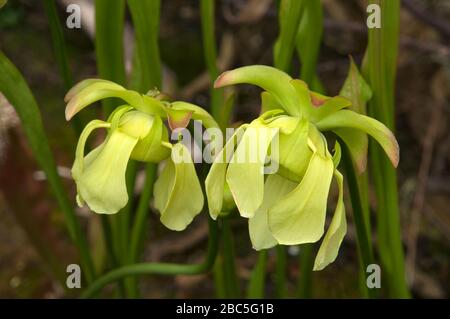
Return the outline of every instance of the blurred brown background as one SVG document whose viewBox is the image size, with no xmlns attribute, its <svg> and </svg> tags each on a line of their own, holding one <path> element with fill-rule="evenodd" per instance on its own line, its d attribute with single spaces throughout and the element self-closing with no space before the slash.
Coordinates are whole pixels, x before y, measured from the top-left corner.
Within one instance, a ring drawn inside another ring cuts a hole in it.
<svg viewBox="0 0 450 319">
<path fill-rule="evenodd" d="M 401 147 L 401 159 L 398 171 L 402 225 L 410 284 L 415 298 L 448 298 L 450 294 L 450 102 L 450 0 L 403 0 L 402 4 L 400 46 L 398 65 L 396 118 L 398 139 Z M 50 250 L 56 253 L 55 263 L 65 265 L 76 261 L 76 254 L 66 234 L 62 217 L 30 152 L 16 116 L 10 105 L 2 98 L 0 104 L 0 297 L 62 297 L 63 290 L 55 285 L 46 265 L 35 251 L 48 254 Z M 39 103 L 50 142 L 63 176 L 69 176 L 77 137 L 64 119 L 63 85 L 54 59 L 46 15 L 41 1 L 13 0 L 0 11 L 0 47 L 12 60 L 25 76 Z M 203 57 L 198 0 L 162 0 L 160 43 L 161 54 L 164 65 L 164 91 L 203 106 L 208 106 L 208 82 Z M 222 0 L 216 5 L 219 63 L 222 69 L 251 64 L 272 64 L 272 47 L 278 32 L 275 3 L 270 0 Z M 324 0 L 325 26 L 318 68 L 319 75 L 330 96 L 337 93 L 346 75 L 351 54 L 359 64 L 366 49 L 365 2 L 357 0 Z M 207 232 L 205 220 L 200 218 L 185 232 L 178 234 L 166 231 L 159 223 L 157 214 L 153 214 L 150 223 L 150 237 L 146 247 L 145 260 L 152 261 L 160 260 L 194 262 L 202 258 Z M 314 274 L 314 297 L 358 297 L 358 266 L 354 231 L 351 225 L 338 259 L 322 272 Z M 79 29 L 64 29 L 68 47 L 70 64 L 77 81 L 96 74 L 95 54 L 93 44 L 92 0 L 80 1 L 58 1 L 61 21 L 66 19 L 65 4 L 79 2 L 82 6 L 83 27 Z M 213 295 L 212 280 L 202 277 L 146 278 L 141 281 L 145 297 L 209 297 Z M 249 247 L 245 223 L 237 221 L 235 226 L 238 273 L 243 280 L 247 278 L 257 256 Z M 235 120 L 248 120 L 258 113 L 258 89 L 241 86 L 235 112 Z M 98 266 L 102 267 L 104 252 L 98 217 L 86 211 L 78 210 L 90 238 Z M 125 55 L 131 57 L 133 43 L 132 30 L 128 25 L 125 37 Z M 292 248 L 289 272 L 293 284 L 297 274 L 296 251 Z M 74 184 L 67 178 L 67 190 L 74 194 Z M 269 272 L 273 267 L 273 255 L 269 260 Z"/>
</svg>

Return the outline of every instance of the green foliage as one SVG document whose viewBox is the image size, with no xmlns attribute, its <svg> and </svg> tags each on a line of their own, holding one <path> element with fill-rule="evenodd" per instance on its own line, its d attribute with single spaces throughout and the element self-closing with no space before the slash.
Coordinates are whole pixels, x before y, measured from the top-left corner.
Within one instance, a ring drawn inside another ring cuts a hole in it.
<svg viewBox="0 0 450 319">
<path fill-rule="evenodd" d="M 70 236 L 78 247 L 86 277 L 87 282 L 91 282 L 94 278 L 94 269 L 91 257 L 89 253 L 88 246 L 72 207 L 57 171 L 56 165 L 45 133 L 39 108 L 31 91 L 20 73 L 4 54 L 0 51 L 0 90 L 15 109 L 21 121 L 28 141 L 35 157 L 37 161 L 42 168 L 57 199 L 64 216 Z"/>
</svg>

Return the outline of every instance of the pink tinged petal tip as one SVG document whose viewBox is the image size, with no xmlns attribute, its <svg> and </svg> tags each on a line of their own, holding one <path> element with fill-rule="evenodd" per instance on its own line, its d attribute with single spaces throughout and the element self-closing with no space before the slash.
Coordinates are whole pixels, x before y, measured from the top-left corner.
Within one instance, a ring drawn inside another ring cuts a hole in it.
<svg viewBox="0 0 450 319">
<path fill-rule="evenodd" d="M 397 141 L 394 135 L 392 133 L 390 137 L 390 138 L 394 146 L 393 150 L 387 154 L 392 163 L 395 168 L 397 168 L 399 163 L 400 156 L 399 151 L 399 146 Z"/>
<path fill-rule="evenodd" d="M 67 121 L 71 120 L 73 116 L 77 113 L 77 107 L 76 109 L 77 103 L 77 98 L 75 97 L 70 100 L 65 109 L 65 117 L 66 121 Z"/>
<path fill-rule="evenodd" d="M 77 94 L 83 89 L 87 87 L 92 84 L 99 82 L 102 82 L 113 83 L 108 81 L 100 79 L 93 78 L 90 78 L 83 80 L 74 85 L 66 94 L 63 100 L 67 103 L 68 102 Z"/>
<path fill-rule="evenodd" d="M 184 111 L 180 112 L 176 112 L 172 111 L 168 116 L 168 120 L 169 126 L 171 130 L 174 130 L 178 128 L 186 128 L 189 123 L 193 114 L 193 111 L 186 112 Z"/>
<path fill-rule="evenodd" d="M 214 88 L 221 88 L 221 87 L 229 85 L 231 81 L 230 80 L 230 73 L 231 72 L 227 71 L 223 73 L 215 80 L 214 84 Z"/>
<path fill-rule="evenodd" d="M 79 86 L 76 85 L 70 89 L 66 94 L 64 97 L 64 102 L 67 103 L 74 97 L 79 90 Z"/>
<path fill-rule="evenodd" d="M 310 94 L 311 101 L 313 105 L 313 106 L 318 107 L 322 106 L 330 98 L 324 98 L 319 96 L 315 94 Z"/>
</svg>

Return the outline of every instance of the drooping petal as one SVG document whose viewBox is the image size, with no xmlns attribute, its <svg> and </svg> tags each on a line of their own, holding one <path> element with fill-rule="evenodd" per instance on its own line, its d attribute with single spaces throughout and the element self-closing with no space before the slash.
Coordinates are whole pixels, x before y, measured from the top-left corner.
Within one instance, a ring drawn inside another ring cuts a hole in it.
<svg viewBox="0 0 450 319">
<path fill-rule="evenodd" d="M 351 156 L 359 172 L 361 173 L 365 171 L 367 163 L 368 139 L 367 134 L 359 130 L 348 128 L 339 128 L 332 131 L 339 136 L 345 143 L 348 147 Z"/>
<path fill-rule="evenodd" d="M 236 145 L 238 145 L 241 139 L 244 129 L 243 127 L 239 127 L 226 143 L 224 148 L 219 152 L 212 165 L 205 181 L 205 188 L 208 201 L 208 206 L 210 215 L 214 220 L 218 217 L 222 210 L 224 192 L 226 169 L 233 155 Z"/>
<path fill-rule="evenodd" d="M 79 176 L 75 179 L 77 183 L 79 193 L 82 199 L 86 202 L 90 209 L 98 213 L 113 214 L 117 212 L 127 204 L 128 198 L 125 179 L 125 174 L 128 162 L 132 151 L 138 140 L 138 139 L 130 136 L 120 131 L 120 128 L 112 131 L 107 141 L 90 164 L 85 167 Z"/>
<path fill-rule="evenodd" d="M 74 115 L 87 106 L 97 101 L 105 98 L 114 97 L 118 97 L 122 94 L 128 90 L 114 83 L 107 81 L 96 81 L 87 86 L 85 86 L 74 95 L 71 98 L 68 102 L 65 111 L 66 120 L 70 120 Z M 126 102 L 131 105 L 142 104 L 140 96 L 137 92 L 129 91 L 130 93 L 124 95 L 127 97 Z"/>
<path fill-rule="evenodd" d="M 266 127 L 259 124 L 251 124 L 246 130 L 230 162 L 226 175 L 226 179 L 241 216 L 249 218 L 253 216 L 256 210 L 262 203 L 264 191 L 264 168 L 265 158 L 270 144 L 275 135 L 277 134 L 278 130 Z"/>
<path fill-rule="evenodd" d="M 173 165 L 173 167 L 169 166 L 158 180 L 155 186 L 155 203 L 161 214 L 160 220 L 167 228 L 177 231 L 182 231 L 191 223 L 194 217 L 200 213 L 203 206 L 204 199 L 202 191 L 189 150 L 182 144 L 182 143 L 178 143 L 173 146 L 171 157 L 167 165 Z M 168 189 L 163 189 L 163 186 L 168 186 Z M 167 191 L 167 194 L 162 194 Z"/>
<path fill-rule="evenodd" d="M 66 120 L 70 120 L 74 115 L 87 106 L 102 99 L 114 97 L 119 98 L 125 101 L 130 105 L 139 110 L 151 114 L 157 114 L 161 115 L 163 112 L 163 106 L 162 102 L 154 98 L 148 96 L 144 96 L 134 91 L 127 90 L 121 86 L 109 81 L 102 80 L 86 84 L 80 84 L 79 88 L 75 87 L 73 91 L 69 94 L 70 99 L 67 104 L 65 112 Z"/>
<path fill-rule="evenodd" d="M 324 269 L 329 264 L 335 261 L 338 254 L 339 249 L 347 230 L 347 225 L 346 221 L 345 208 L 343 200 L 343 176 L 339 171 L 335 170 L 334 175 L 337 181 L 339 190 L 338 200 L 334 215 L 316 256 L 314 264 L 314 270 L 316 271 Z"/>
<path fill-rule="evenodd" d="M 253 248 L 259 250 L 271 248 L 278 243 L 271 233 L 268 224 L 268 210 L 284 196 L 295 188 L 296 184 L 276 174 L 272 174 L 267 177 L 264 188 L 264 197 L 263 202 L 257 210 L 252 218 L 249 219 L 249 233 Z"/>
<path fill-rule="evenodd" d="M 342 152 L 341 147 L 338 141 L 336 141 L 335 144 L 334 149 L 334 153 L 332 157 L 334 167 L 337 169 L 340 162 L 342 156 Z"/>
<path fill-rule="evenodd" d="M 286 111 L 292 115 L 299 115 L 298 100 L 295 90 L 290 83 L 292 79 L 289 75 L 275 68 L 263 65 L 255 65 L 251 66 L 246 66 L 222 73 L 216 80 L 213 87 L 217 88 L 230 85 L 247 83 L 256 85 L 262 88 L 271 94 Z"/>
<path fill-rule="evenodd" d="M 319 130 L 333 130 L 337 128 L 351 128 L 360 130 L 372 136 L 381 146 L 384 150 L 394 166 L 397 167 L 399 159 L 399 147 L 394 135 L 392 133 L 385 125 L 378 121 L 369 117 L 359 114 L 349 110 L 341 110 L 341 111 L 334 113 L 318 122 L 316 124 Z"/>
<path fill-rule="evenodd" d="M 109 139 L 108 135 L 107 138 L 103 142 L 88 153 L 84 158 L 83 163 L 83 167 L 87 167 L 95 160 L 102 150 L 106 144 Z M 83 207 L 85 204 L 85 202 L 80 193 L 78 184 L 76 183 L 77 191 L 76 200 L 79 207 Z M 77 181 L 79 177 L 81 174 L 81 169 L 77 174 L 76 169 L 74 171 L 75 164 L 74 162 L 74 166 L 72 168 L 72 177 L 73 177 L 75 181 Z"/>
<path fill-rule="evenodd" d="M 109 123 L 99 120 L 93 120 L 86 125 L 81 134 L 78 141 L 76 150 L 75 159 L 72 169 L 72 174 L 74 178 L 77 178 L 82 172 L 84 168 L 84 154 L 85 146 L 86 142 L 92 131 L 98 128 L 106 128 L 111 127 Z"/>
<path fill-rule="evenodd" d="M 166 160 L 165 165 L 154 185 L 153 196 L 154 194 L 154 203 L 155 207 L 159 212 L 163 212 L 167 204 L 169 196 L 172 193 L 175 179 L 175 166 L 172 160 L 170 158 Z"/>
<path fill-rule="evenodd" d="M 332 159 L 328 156 L 323 156 L 316 152 L 312 156 L 309 165 L 303 178 L 296 188 L 284 197 L 274 206 L 269 211 L 269 227 L 273 235 L 280 244 L 291 245 L 316 242 L 322 235 L 324 231 L 327 198 L 334 169 Z"/>
<path fill-rule="evenodd" d="M 105 84 L 105 88 L 107 87 L 111 89 L 124 90 L 126 89 L 120 85 L 110 81 L 102 79 L 90 78 L 81 81 L 73 86 L 66 94 L 63 100 L 67 103 L 68 102 L 76 95 L 85 88 L 90 86 L 96 83 L 101 83 Z"/>
<path fill-rule="evenodd" d="M 280 175 L 293 181 L 300 182 L 300 180 L 303 176 L 308 166 L 308 164 L 312 155 L 312 152 L 308 146 L 309 120 L 303 119 L 298 122 L 296 130 L 289 134 L 280 134 L 279 141 L 279 161 L 280 165 L 279 170 Z"/>
</svg>

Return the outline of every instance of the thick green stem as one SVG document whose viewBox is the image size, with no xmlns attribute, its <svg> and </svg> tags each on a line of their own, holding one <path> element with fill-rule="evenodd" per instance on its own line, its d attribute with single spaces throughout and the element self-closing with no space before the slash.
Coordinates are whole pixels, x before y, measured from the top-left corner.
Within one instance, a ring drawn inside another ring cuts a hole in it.
<svg viewBox="0 0 450 319">
<path fill-rule="evenodd" d="M 100 216 L 105 244 L 109 262 L 112 267 L 116 267 L 118 264 L 116 253 L 114 250 L 114 246 L 112 240 L 112 233 L 110 220 L 109 220 L 107 215 L 103 214 L 100 215 Z"/>
<path fill-rule="evenodd" d="M 141 193 L 131 234 L 130 262 L 135 262 L 138 258 L 142 245 L 143 240 L 145 237 L 145 231 L 147 227 L 148 214 L 149 210 L 149 204 L 153 191 L 154 179 L 155 181 L 157 165 L 153 164 L 149 164 L 146 168 L 146 172 L 145 181 L 144 187 Z"/>
<path fill-rule="evenodd" d="M 300 246 L 299 266 L 299 270 L 300 274 L 298 278 L 298 297 L 303 299 L 312 298 L 312 274 L 314 263 L 313 244 L 305 244 Z"/>
<path fill-rule="evenodd" d="M 115 250 L 116 245 L 113 241 L 112 219 L 108 218 L 111 216 L 108 216 L 103 214 L 99 217 L 101 217 L 102 228 L 104 237 L 108 260 L 110 268 L 116 268 L 120 265 L 117 254 Z M 119 298 L 123 298 L 125 295 L 125 287 L 123 282 L 118 282 L 118 285 L 116 293 Z"/>
<path fill-rule="evenodd" d="M 137 261 L 144 242 L 146 233 L 150 199 L 152 195 L 157 166 L 154 164 L 147 164 L 145 182 L 144 187 L 141 193 L 132 230 L 131 229 L 130 245 L 128 245 L 128 251 L 126 264 L 131 264 Z M 136 298 L 140 295 L 136 278 L 129 278 L 126 283 L 127 291 L 129 297 Z"/>
<path fill-rule="evenodd" d="M 248 284 L 247 294 L 247 298 L 253 298 L 251 299 L 260 298 L 264 298 L 265 282 L 266 273 L 267 255 L 267 250 L 262 250 L 258 255 L 258 259 L 256 265 L 253 270 Z"/>
<path fill-rule="evenodd" d="M 214 265 L 218 248 L 218 243 L 217 224 L 209 218 L 209 241 L 205 261 L 199 264 L 188 265 L 165 263 L 144 263 L 128 265 L 114 270 L 101 277 L 89 286 L 82 294 L 82 298 L 89 298 L 93 296 L 105 286 L 110 283 L 120 280 L 127 277 L 134 276 L 154 274 L 165 275 L 195 275 L 209 272 Z"/>
<path fill-rule="evenodd" d="M 119 229 L 120 243 L 120 258 L 122 262 L 126 262 L 129 249 L 129 241 L 130 221 L 132 212 L 134 207 L 133 202 L 135 185 L 135 181 L 137 172 L 137 162 L 133 161 L 130 161 L 127 168 L 126 178 L 126 182 L 128 193 L 129 200 L 127 204 L 118 214 Z"/>
<path fill-rule="evenodd" d="M 359 188 L 358 187 L 358 182 L 352 160 L 346 145 L 341 140 L 342 154 L 342 160 L 346 175 L 346 179 L 350 195 L 352 205 L 353 217 L 357 235 L 357 242 L 359 254 L 363 271 L 365 271 L 369 265 L 374 263 L 373 251 L 371 241 L 371 237 L 367 230 L 364 213 L 361 201 Z M 376 290 L 367 288 L 367 284 L 363 286 L 368 290 L 367 295 L 371 298 L 375 298 L 377 294 Z"/>
<path fill-rule="evenodd" d="M 287 290 L 286 285 L 286 276 L 287 258 L 287 254 L 286 247 L 278 245 L 276 248 L 276 263 L 275 278 L 276 298 L 284 298 L 286 294 Z"/>
<path fill-rule="evenodd" d="M 133 161 L 130 161 L 127 168 L 126 179 L 129 200 L 126 206 L 119 212 L 118 217 L 119 241 L 120 261 L 122 265 L 128 264 L 129 248 L 130 228 L 130 224 L 131 216 L 134 206 L 134 201 L 133 200 L 134 196 L 135 182 L 137 171 L 137 162 Z M 124 283 L 125 289 L 128 297 L 135 297 L 137 294 L 137 289 L 132 281 L 126 280 Z"/>
<path fill-rule="evenodd" d="M 227 298 L 238 298 L 240 294 L 239 283 L 236 273 L 234 243 L 230 221 L 230 220 L 226 219 L 222 219 L 222 250 L 224 278 L 226 293 Z"/>
<path fill-rule="evenodd" d="M 214 283 L 215 293 L 216 298 L 223 299 L 227 298 L 227 292 L 225 282 L 223 267 L 223 260 L 221 254 L 218 254 L 215 264 L 213 272 Z"/>
</svg>

